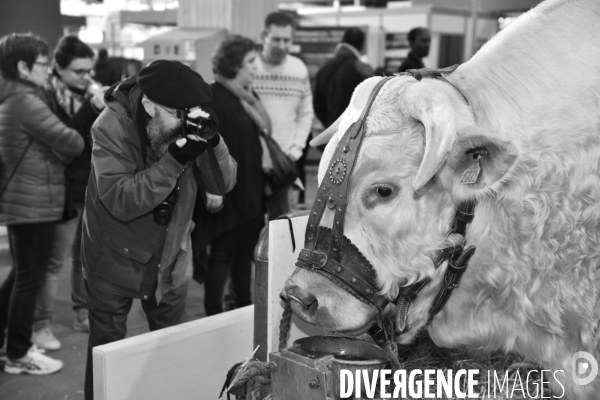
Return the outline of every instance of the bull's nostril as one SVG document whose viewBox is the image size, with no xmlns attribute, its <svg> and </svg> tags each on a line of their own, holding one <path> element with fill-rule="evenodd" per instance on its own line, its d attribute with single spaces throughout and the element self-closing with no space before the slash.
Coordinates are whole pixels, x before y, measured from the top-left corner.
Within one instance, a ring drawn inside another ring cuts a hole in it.
<svg viewBox="0 0 600 400">
<path fill-rule="evenodd" d="M 304 307 L 308 309 L 309 308 L 316 302 L 316 298 L 313 296 L 308 296 L 303 299 L 302 298 L 302 303 L 304 306 Z"/>
<path fill-rule="evenodd" d="M 288 295 L 283 293 L 280 293 L 279 296 L 282 301 L 287 303 L 289 300 Z"/>
</svg>

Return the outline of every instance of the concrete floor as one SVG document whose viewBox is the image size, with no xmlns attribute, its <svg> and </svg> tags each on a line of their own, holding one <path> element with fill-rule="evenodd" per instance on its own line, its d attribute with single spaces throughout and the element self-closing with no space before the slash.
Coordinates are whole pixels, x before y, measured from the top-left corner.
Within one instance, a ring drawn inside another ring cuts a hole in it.
<svg viewBox="0 0 600 400">
<path fill-rule="evenodd" d="M 46 376 L 11 375 L 0 372 L 0 400 L 64 400 L 83 399 L 83 386 L 87 344 L 87 334 L 74 331 L 72 327 L 72 315 L 70 297 L 70 287 L 69 272 L 66 268 L 61 275 L 59 291 L 55 306 L 55 314 L 52 324 L 52 331 L 62 344 L 61 350 L 47 353 L 52 357 L 62 360 L 65 364 L 63 370 L 55 374 Z M 191 266 L 188 270 L 188 289 L 187 308 L 188 320 L 198 319 L 206 316 L 203 305 L 204 287 L 191 279 Z M 134 303 L 127 322 L 128 330 L 127 337 L 142 334 L 148 332 L 147 322 L 138 299 Z M 306 205 L 311 208 L 317 188 L 317 168 L 315 164 L 321 153 L 311 148 L 309 155 L 310 164 L 306 169 L 307 173 L 307 184 Z M 6 236 L 0 233 L 0 282 L 4 281 L 10 270 L 10 258 Z"/>
</svg>

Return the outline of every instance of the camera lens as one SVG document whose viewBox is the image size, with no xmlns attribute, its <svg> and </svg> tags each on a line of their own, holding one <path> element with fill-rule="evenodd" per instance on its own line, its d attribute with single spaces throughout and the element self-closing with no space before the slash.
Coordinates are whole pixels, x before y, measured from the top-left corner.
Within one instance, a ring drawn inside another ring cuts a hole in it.
<svg viewBox="0 0 600 400">
<path fill-rule="evenodd" d="M 201 118 L 199 118 L 192 120 L 186 120 L 186 127 L 203 138 L 211 138 L 217 132 L 218 128 L 218 124 L 214 120 Z"/>
<path fill-rule="evenodd" d="M 205 123 L 208 121 L 203 120 L 205 121 L 199 121 L 197 128 L 198 134 L 201 135 L 207 134 L 210 130 L 209 124 Z"/>
</svg>

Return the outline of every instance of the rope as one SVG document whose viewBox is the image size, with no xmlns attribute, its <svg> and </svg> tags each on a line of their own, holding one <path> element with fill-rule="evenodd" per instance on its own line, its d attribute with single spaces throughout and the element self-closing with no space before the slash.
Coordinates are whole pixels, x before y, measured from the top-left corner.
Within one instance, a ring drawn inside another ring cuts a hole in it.
<svg viewBox="0 0 600 400">
<path fill-rule="evenodd" d="M 291 325 L 292 309 L 289 301 L 284 304 L 284 311 L 280 322 L 279 345 L 279 351 L 287 347 L 287 341 Z"/>
<path fill-rule="evenodd" d="M 266 384 L 270 383 L 270 374 L 276 370 L 277 368 L 276 364 L 271 362 L 264 362 L 257 360 L 252 360 L 237 372 L 234 385 L 236 387 L 240 387 L 248 383 L 246 398 L 249 400 L 259 400 L 261 387 Z"/>
<path fill-rule="evenodd" d="M 398 348 L 397 344 L 394 340 L 390 340 L 386 342 L 385 347 L 386 352 L 390 361 L 390 365 L 393 372 L 400 369 L 400 362 L 398 356 Z"/>
<path fill-rule="evenodd" d="M 235 374 L 233 382 L 233 386 L 237 387 L 241 387 L 247 383 L 247 400 L 259 400 L 262 386 L 270 383 L 270 376 L 272 372 L 276 371 L 277 365 L 272 362 L 264 362 L 257 360 L 250 360 L 247 364 L 242 366 Z M 279 347 L 280 351 L 286 347 L 291 324 L 292 311 L 289 302 L 284 305 L 284 310 L 280 324 Z"/>
</svg>

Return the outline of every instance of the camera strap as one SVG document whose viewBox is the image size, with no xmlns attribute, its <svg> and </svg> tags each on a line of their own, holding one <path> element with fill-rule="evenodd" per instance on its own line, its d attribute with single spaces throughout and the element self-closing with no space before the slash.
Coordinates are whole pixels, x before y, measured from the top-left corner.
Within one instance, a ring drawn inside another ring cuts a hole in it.
<svg viewBox="0 0 600 400">
<path fill-rule="evenodd" d="M 195 160 L 192 164 L 192 169 L 198 189 L 198 193 L 201 197 L 205 206 L 206 204 L 206 192 L 208 191 L 212 194 L 219 195 L 224 197 L 226 192 L 224 179 L 212 145 L 209 140 L 206 151 L 206 155 L 208 159 L 209 171 L 203 175 L 197 162 Z M 208 183 L 204 180 L 208 178 Z"/>
</svg>

